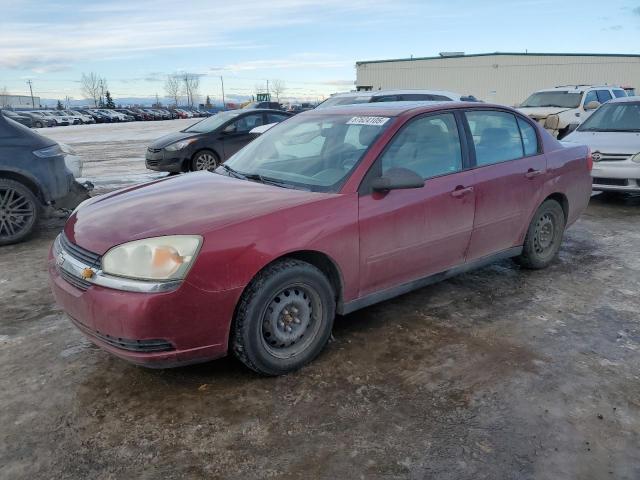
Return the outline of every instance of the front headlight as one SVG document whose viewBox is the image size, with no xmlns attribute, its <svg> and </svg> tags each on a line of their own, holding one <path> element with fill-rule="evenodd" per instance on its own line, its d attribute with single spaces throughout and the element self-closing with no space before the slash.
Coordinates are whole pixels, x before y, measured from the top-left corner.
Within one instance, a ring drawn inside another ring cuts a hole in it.
<svg viewBox="0 0 640 480">
<path fill-rule="evenodd" d="M 113 248 L 104 255 L 102 261 L 102 271 L 108 274 L 142 280 L 179 280 L 185 277 L 199 250 L 202 243 L 202 237 L 187 235 L 173 235 L 146 239 L 130 242 Z"/>
<path fill-rule="evenodd" d="M 177 151 L 182 149 L 194 142 L 197 140 L 193 138 L 191 139 L 181 140 L 181 141 L 171 144 L 165 147 L 165 150 L 172 151 Z"/>
<path fill-rule="evenodd" d="M 555 130 L 558 128 L 560 119 L 558 115 L 552 114 L 547 117 L 544 124 L 544 128 L 547 129 L 551 130 Z"/>
<path fill-rule="evenodd" d="M 636 163 L 640 163 L 640 152 L 631 157 L 631 161 L 635 162 Z"/>
<path fill-rule="evenodd" d="M 55 145 L 34 151 L 33 150 L 33 154 L 40 158 L 48 158 L 57 156 L 65 154 L 60 145 L 56 144 Z"/>
</svg>

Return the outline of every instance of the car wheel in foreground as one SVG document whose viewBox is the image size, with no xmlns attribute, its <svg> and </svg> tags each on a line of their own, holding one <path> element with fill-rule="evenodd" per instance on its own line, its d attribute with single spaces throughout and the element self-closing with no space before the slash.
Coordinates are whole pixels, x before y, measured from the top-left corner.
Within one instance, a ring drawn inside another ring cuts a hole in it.
<svg viewBox="0 0 640 480">
<path fill-rule="evenodd" d="M 524 267 L 534 269 L 539 269 L 547 267 L 553 260 L 557 254 L 560 248 L 565 228 L 565 218 L 563 209 L 557 201 L 553 200 L 546 200 L 537 210 L 531 222 L 526 235 L 522 253 L 516 260 Z"/>
<path fill-rule="evenodd" d="M 38 201 L 34 194 L 23 184 L 13 180 L 7 179 L 0 179 L 0 245 L 5 245 L 19 242 L 29 235 L 33 230 L 37 222 L 39 213 L 38 206 Z"/>
<path fill-rule="evenodd" d="M 232 347 L 235 354 L 246 366 L 259 373 L 266 375 L 281 375 L 297 370 L 312 360 L 322 351 L 331 334 L 335 312 L 335 294 L 329 281 L 319 269 L 305 262 L 290 259 L 273 263 L 258 274 L 244 292 L 239 304 L 232 329 Z"/>
<path fill-rule="evenodd" d="M 194 156 L 192 163 L 192 170 L 195 171 L 214 171 L 218 167 L 220 163 L 219 159 L 216 154 L 207 150 L 199 152 Z"/>
</svg>

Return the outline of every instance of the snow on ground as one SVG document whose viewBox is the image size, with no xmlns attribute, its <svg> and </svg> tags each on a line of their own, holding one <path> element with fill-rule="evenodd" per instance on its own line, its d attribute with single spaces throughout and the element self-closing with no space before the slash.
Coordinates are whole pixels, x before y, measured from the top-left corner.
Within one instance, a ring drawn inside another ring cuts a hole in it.
<svg viewBox="0 0 640 480">
<path fill-rule="evenodd" d="M 167 175 L 165 173 L 148 170 L 145 165 L 145 151 L 151 141 L 169 133 L 184 129 L 201 119 L 178 119 L 162 121 L 133 122 L 110 124 L 79 125 L 38 129 L 39 133 L 58 142 L 70 145 L 84 160 L 83 177 L 92 182 L 96 188 L 96 193 L 101 193 L 133 184 L 149 181 Z"/>
</svg>

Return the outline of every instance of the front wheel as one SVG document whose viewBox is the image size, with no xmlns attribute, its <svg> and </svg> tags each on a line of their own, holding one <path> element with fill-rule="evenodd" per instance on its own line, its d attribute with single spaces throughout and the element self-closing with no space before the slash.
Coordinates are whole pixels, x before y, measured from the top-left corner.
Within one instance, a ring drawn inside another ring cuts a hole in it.
<svg viewBox="0 0 640 480">
<path fill-rule="evenodd" d="M 236 356 L 249 368 L 264 375 L 282 375 L 295 371 L 314 359 L 322 350 L 330 338 L 335 312 L 335 295 L 331 284 L 320 270 L 308 263 L 291 259 L 287 259 L 272 264 L 259 273 L 242 295 L 233 324 L 231 345 Z"/>
<path fill-rule="evenodd" d="M 565 217 L 563 209 L 557 201 L 553 200 L 546 200 L 537 210 L 529 226 L 525 239 L 522 254 L 515 260 L 521 265 L 526 268 L 535 269 L 541 269 L 547 267 L 553 260 L 557 254 L 560 248 L 565 228 Z"/>
<path fill-rule="evenodd" d="M 7 245 L 21 241 L 29 235 L 33 230 L 37 222 L 39 214 L 39 205 L 36 196 L 23 184 L 13 180 L 7 179 L 0 179 L 0 245 Z"/>
<path fill-rule="evenodd" d="M 205 150 L 197 153 L 194 157 L 192 161 L 192 171 L 213 171 L 220 165 L 220 161 L 217 155 L 211 151 Z"/>
</svg>

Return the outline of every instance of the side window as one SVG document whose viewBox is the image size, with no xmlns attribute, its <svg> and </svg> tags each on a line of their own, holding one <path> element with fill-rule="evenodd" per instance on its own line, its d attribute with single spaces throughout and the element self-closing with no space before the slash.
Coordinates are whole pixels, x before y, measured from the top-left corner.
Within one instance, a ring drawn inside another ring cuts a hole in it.
<svg viewBox="0 0 640 480">
<path fill-rule="evenodd" d="M 627 95 L 625 91 L 621 89 L 613 89 L 612 91 L 615 97 L 617 98 L 626 97 Z"/>
<path fill-rule="evenodd" d="M 598 90 L 596 91 L 598 100 L 601 104 L 606 102 L 612 98 L 612 97 L 611 93 L 607 90 Z"/>
<path fill-rule="evenodd" d="M 524 148 L 524 152 L 525 156 L 530 156 L 538 154 L 538 141 L 536 133 L 534 127 L 526 121 L 520 118 L 517 118 L 518 125 L 522 136 L 522 140 Z"/>
<path fill-rule="evenodd" d="M 584 104 L 585 106 L 589 103 L 593 101 L 598 101 L 599 103 L 599 100 L 596 94 L 596 91 L 592 90 L 588 92 L 587 93 L 584 100 Z"/>
<path fill-rule="evenodd" d="M 254 128 L 263 125 L 263 117 L 262 113 L 257 113 L 255 114 L 247 115 L 235 121 L 236 129 L 236 133 L 247 133 Z"/>
<path fill-rule="evenodd" d="M 398 101 L 399 99 L 397 95 L 385 95 L 383 96 L 374 96 L 371 101 L 372 103 L 381 102 L 391 102 Z"/>
<path fill-rule="evenodd" d="M 283 121 L 289 117 L 286 115 L 275 113 L 268 113 L 267 116 L 267 123 L 275 123 Z"/>
<path fill-rule="evenodd" d="M 414 171 L 426 179 L 455 172 L 462 170 L 462 154 L 458 131 L 454 115 L 450 113 L 422 117 L 412 121 L 399 132 L 381 158 L 382 174 L 393 168 L 404 168 Z"/>
<path fill-rule="evenodd" d="M 519 129 L 514 115 L 506 112 L 488 111 L 468 111 L 466 115 L 471 131 L 475 148 L 477 166 L 483 166 L 524 157 L 523 147 Z"/>
</svg>

